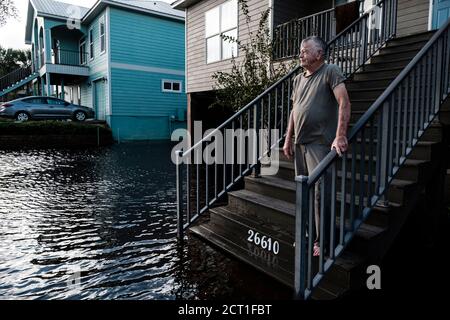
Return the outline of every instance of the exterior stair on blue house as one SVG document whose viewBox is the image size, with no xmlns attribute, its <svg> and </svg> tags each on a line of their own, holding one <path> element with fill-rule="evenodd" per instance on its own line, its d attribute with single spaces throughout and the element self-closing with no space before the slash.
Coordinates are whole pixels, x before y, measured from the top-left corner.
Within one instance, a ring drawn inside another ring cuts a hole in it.
<svg viewBox="0 0 450 320">
<path fill-rule="evenodd" d="M 187 226 L 191 232 L 293 289 L 298 298 L 334 299 L 366 284 L 368 266 L 380 263 L 410 214 L 416 210 L 421 210 L 424 227 L 436 221 L 442 205 L 448 159 L 450 116 L 449 88 L 450 20 L 437 32 L 427 32 L 404 37 L 395 37 L 395 30 L 382 41 L 375 40 L 382 45 L 373 51 L 357 40 L 358 34 L 364 33 L 357 22 L 339 37 L 330 42 L 330 61 L 338 64 L 347 76 L 346 86 L 351 100 L 352 110 L 349 132 L 349 149 L 341 159 L 332 151 L 309 177 L 295 177 L 293 163 L 284 156 L 281 147 L 283 140 L 269 141 L 270 164 L 280 166 L 276 175 L 259 175 L 265 165 L 191 166 L 177 165 L 179 237 Z M 291 72 L 217 129 L 262 127 L 283 129 L 290 107 L 291 81 L 297 72 Z M 332 186 L 331 217 L 331 234 L 331 249 L 326 256 L 312 257 L 312 239 L 307 238 L 312 232 L 312 204 L 314 185 L 320 178 Z M 186 151 L 178 153 L 179 157 L 190 155 L 212 141 L 205 138 Z M 380 1 L 386 9 L 397 1 Z M 362 55 L 364 58 L 360 67 L 355 65 Z M 331 174 L 330 180 L 324 176 L 327 169 Z"/>
<path fill-rule="evenodd" d="M 22 87 L 26 85 L 38 77 L 38 72 L 32 71 L 32 66 L 24 66 L 26 67 L 21 67 L 4 76 L 0 78 L 0 98 L 1 98 L 9 93 Z"/>
</svg>

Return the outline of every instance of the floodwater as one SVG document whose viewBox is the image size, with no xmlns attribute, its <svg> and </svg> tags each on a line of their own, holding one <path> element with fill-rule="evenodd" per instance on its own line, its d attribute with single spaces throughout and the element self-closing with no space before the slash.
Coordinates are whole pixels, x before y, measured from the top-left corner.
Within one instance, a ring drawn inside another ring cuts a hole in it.
<svg viewBox="0 0 450 320">
<path fill-rule="evenodd" d="M 192 236 L 183 246 L 176 241 L 176 212 L 175 167 L 170 160 L 171 143 L 155 143 L 125 143 L 106 148 L 81 150 L 42 150 L 0 151 L 0 299 L 205 299 L 290 298 L 292 294 L 282 286 L 245 265 L 225 255 Z"/>
</svg>

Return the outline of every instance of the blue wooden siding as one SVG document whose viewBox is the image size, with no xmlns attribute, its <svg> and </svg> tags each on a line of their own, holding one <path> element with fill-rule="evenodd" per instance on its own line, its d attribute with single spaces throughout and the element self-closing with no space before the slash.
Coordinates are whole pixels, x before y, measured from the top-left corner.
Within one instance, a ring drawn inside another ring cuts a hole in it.
<svg viewBox="0 0 450 320">
<path fill-rule="evenodd" d="M 180 113 L 185 120 L 185 115 L 187 102 L 185 93 L 162 92 L 162 79 L 181 81 L 184 90 L 184 76 L 166 74 L 141 71 L 134 71 L 123 69 L 112 68 L 111 72 L 112 82 L 112 113 L 116 124 L 121 126 L 121 134 L 122 139 L 137 139 L 138 135 L 142 139 L 166 139 L 170 137 L 171 124 L 171 119 L 179 119 Z M 146 129 L 142 131 L 148 134 L 143 136 L 138 132 L 143 130 L 142 127 L 145 122 Z M 185 127 L 185 124 L 177 123 L 178 127 Z M 113 127 L 113 134 L 116 131 Z"/>
<path fill-rule="evenodd" d="M 111 8 L 110 12 L 111 54 L 111 92 L 112 108 L 111 125 L 114 137 L 121 140 L 162 139 L 169 139 L 172 131 L 177 128 L 186 127 L 186 122 L 177 121 L 181 113 L 185 118 L 187 104 L 184 71 L 185 64 L 184 31 L 184 22 L 130 12 Z M 180 81 L 182 85 L 182 93 L 162 92 L 162 79 Z"/>
<path fill-rule="evenodd" d="M 86 50 L 88 54 L 87 61 L 87 65 L 90 69 L 90 75 L 86 82 L 81 85 L 81 104 L 94 109 L 94 99 L 95 81 L 101 78 L 105 78 L 108 82 L 108 49 L 106 46 L 106 52 L 100 55 L 100 41 L 99 36 L 100 32 L 99 27 L 99 20 L 103 18 L 106 24 L 106 10 L 105 10 L 97 16 L 90 24 L 86 26 Z M 106 115 L 110 114 L 109 101 L 109 87 L 106 82 L 104 89 L 104 96 L 106 108 Z M 90 28 L 93 30 L 94 58 L 90 60 L 90 47 L 88 35 Z M 108 36 L 106 32 L 106 37 Z"/>
<path fill-rule="evenodd" d="M 93 86 L 94 92 L 94 107 L 96 115 L 96 118 L 100 120 L 105 120 L 107 111 L 106 110 L 106 102 L 105 91 L 106 93 L 105 86 L 106 88 L 105 82 L 101 80 L 96 80 L 98 81 L 95 81 Z"/>
<path fill-rule="evenodd" d="M 111 8 L 111 59 L 113 62 L 126 63 L 148 66 L 184 70 L 185 66 L 185 51 L 184 22 L 130 12 Z"/>
</svg>

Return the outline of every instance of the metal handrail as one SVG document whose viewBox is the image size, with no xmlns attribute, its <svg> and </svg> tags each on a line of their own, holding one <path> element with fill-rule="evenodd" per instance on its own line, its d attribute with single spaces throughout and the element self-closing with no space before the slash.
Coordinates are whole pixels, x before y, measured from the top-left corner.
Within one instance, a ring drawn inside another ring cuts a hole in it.
<svg viewBox="0 0 450 320">
<path fill-rule="evenodd" d="M 89 53 L 85 52 L 81 55 L 80 51 L 60 49 L 54 50 L 53 48 L 52 53 L 52 58 L 51 62 L 54 64 L 63 65 L 80 66 L 86 64 L 86 63 L 88 59 L 88 54 Z"/>
<path fill-rule="evenodd" d="M 305 38 L 305 35 L 317 35 L 324 39 L 327 42 L 334 37 L 334 16 L 333 18 L 334 8 L 330 9 L 324 10 L 298 19 L 294 19 L 279 25 L 275 28 L 274 33 L 273 45 L 274 51 L 274 59 L 281 59 L 292 58 L 299 54 L 299 51 L 301 40 Z M 315 26 L 316 21 L 320 21 L 319 25 Z M 319 30 L 313 30 L 316 26 Z"/>
<path fill-rule="evenodd" d="M 278 80 L 236 113 L 228 119 L 213 131 L 203 138 L 204 141 L 212 137 L 219 130 L 237 118 L 245 112 L 265 96 L 271 91 L 272 91 L 283 82 L 290 78 L 294 75 L 296 75 L 301 68 L 300 66 L 296 66 L 284 76 Z M 363 22 L 366 17 L 369 17 L 374 8 L 379 6 L 381 2 L 385 0 L 381 1 L 371 9 L 367 10 L 364 14 L 343 30 L 333 39 L 327 43 L 328 51 L 329 53 L 330 49 L 329 48 L 341 37 L 349 33 L 352 28 L 357 24 Z M 183 158 L 190 152 L 194 149 L 199 146 L 202 141 L 199 141 L 193 146 L 182 154 Z M 329 9 L 318 13 L 318 14 L 334 10 L 335 9 Z M 370 56 L 366 56 L 366 60 L 371 57 Z M 379 49 L 384 43 L 377 48 Z M 359 64 L 360 67 L 364 64 Z M 339 65 L 339 62 L 335 63 Z M 311 15 L 310 17 L 315 15 Z"/>
<path fill-rule="evenodd" d="M 185 151 L 180 150 L 176 151 L 177 193 L 178 237 L 182 239 L 184 230 L 192 224 L 199 216 L 213 205 L 242 179 L 254 169 L 255 174 L 259 174 L 261 169 L 261 161 L 265 156 L 270 155 L 272 149 L 282 141 L 284 137 L 276 137 L 274 141 L 270 135 L 266 139 L 267 146 L 264 151 L 260 144 L 263 138 L 257 136 L 257 161 L 253 164 L 246 164 L 244 169 L 240 164 L 237 171 L 233 166 L 221 165 L 223 170 L 223 176 L 218 176 L 218 165 L 214 163 L 214 190 L 210 189 L 208 185 L 210 179 L 209 174 L 210 165 L 194 164 L 195 180 L 191 181 L 190 164 L 192 156 L 199 154 L 203 155 L 203 144 L 208 143 L 215 135 L 228 127 L 233 130 L 237 129 L 252 128 L 258 131 L 262 129 L 271 130 L 276 129 L 284 133 L 291 109 L 291 102 L 290 98 L 292 81 L 299 71 L 301 67 L 296 67 L 290 72 L 268 88 L 261 94 L 223 123 Z M 336 60 L 336 64 L 343 69 L 348 60 L 356 59 L 357 63 L 353 64 L 345 75 L 349 76 L 363 64 L 369 56 L 368 54 L 354 54 L 345 43 L 343 38 L 350 34 L 354 34 L 361 31 L 352 27 L 356 24 L 352 24 L 340 33 L 339 39 L 334 39 L 328 43 L 333 49 L 334 53 L 339 52 L 343 55 L 348 55 L 346 60 Z M 365 37 L 366 41 L 360 42 L 360 47 L 369 44 L 377 51 L 385 42 L 381 41 L 371 42 Z M 196 209 L 191 213 L 191 190 L 194 186 L 193 195 Z M 357 19 L 361 23 L 366 23 L 370 12 Z M 185 181 L 182 177 L 182 164 L 186 164 Z M 200 187 L 204 183 L 205 190 L 200 197 Z M 222 178 L 221 186 L 218 185 L 218 178 Z M 188 219 L 184 219 L 184 210 Z M 234 149 L 234 139 L 231 143 Z M 386 2 L 395 0 L 382 0 Z M 357 46 L 352 46 L 356 51 Z M 234 158 L 234 150 L 231 154 Z M 333 48 L 334 43 L 338 44 Z"/>
<path fill-rule="evenodd" d="M 450 93 L 450 18 L 435 34 L 356 123 L 349 135 L 349 145 L 351 149 L 340 158 L 333 149 L 309 176 L 296 176 L 297 195 L 301 205 L 297 205 L 296 242 L 300 244 L 296 250 L 296 293 L 299 298 L 308 298 L 314 289 L 350 242 L 356 231 L 369 216 L 373 208 L 386 193 L 395 176 L 438 113 L 441 105 Z M 311 267 L 311 255 L 312 245 L 305 236 L 306 222 L 313 214 L 309 202 L 315 185 L 320 181 L 322 195 L 326 194 L 325 185 L 331 190 L 327 200 L 331 200 L 327 206 L 324 199 L 320 207 L 321 248 L 328 247 L 323 235 L 328 233 L 333 235 L 329 242 L 329 258 L 325 259 L 322 251 L 319 260 L 319 270 L 314 273 Z M 339 192 L 341 200 L 339 220 L 336 204 Z M 337 183 L 339 165 L 340 167 L 341 187 Z M 351 167 L 351 176 L 347 179 L 347 167 Z M 347 198 L 348 180 L 352 191 Z M 368 158 L 357 165 L 357 159 L 366 159 L 367 154 Z M 359 174 L 359 183 L 354 178 Z M 339 240 L 334 239 L 339 233 Z"/>
<path fill-rule="evenodd" d="M 0 91 L 2 91 L 29 76 L 33 73 L 30 65 L 25 65 L 27 66 L 21 67 L 7 74 L 0 78 Z"/>
</svg>

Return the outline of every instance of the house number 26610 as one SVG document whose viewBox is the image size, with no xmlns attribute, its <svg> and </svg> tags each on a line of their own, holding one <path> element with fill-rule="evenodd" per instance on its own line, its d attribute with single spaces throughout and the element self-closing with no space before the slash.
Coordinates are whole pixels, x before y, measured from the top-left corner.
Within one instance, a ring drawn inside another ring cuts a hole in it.
<svg viewBox="0 0 450 320">
<path fill-rule="evenodd" d="M 274 241 L 269 237 L 260 234 L 250 229 L 249 231 L 248 229 L 248 235 L 247 241 L 261 247 L 262 249 L 267 250 L 274 253 L 276 256 L 279 252 L 279 248 L 280 246 L 278 241 Z"/>
</svg>

